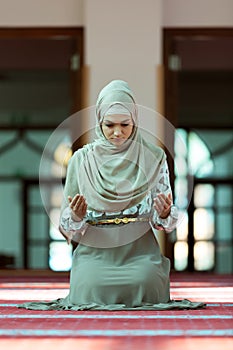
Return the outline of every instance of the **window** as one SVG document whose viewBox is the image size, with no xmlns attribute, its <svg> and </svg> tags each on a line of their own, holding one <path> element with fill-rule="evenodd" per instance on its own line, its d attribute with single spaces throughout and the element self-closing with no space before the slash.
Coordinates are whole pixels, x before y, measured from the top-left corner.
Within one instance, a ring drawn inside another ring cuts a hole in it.
<svg viewBox="0 0 233 350">
<path fill-rule="evenodd" d="M 190 176 L 197 176 L 201 177 L 209 175 L 213 170 L 214 165 L 209 150 L 205 144 L 195 132 L 189 132 L 183 129 L 177 129 L 175 139 L 175 192 L 176 204 L 179 209 L 179 214 L 180 222 L 176 230 L 177 238 L 174 249 L 174 265 L 176 270 L 181 271 L 187 269 L 188 265 L 189 243 L 190 228 L 189 223 L 188 208 L 191 195 L 190 190 Z M 215 226 L 213 210 L 211 208 L 214 204 L 213 195 L 214 197 L 214 188 L 210 185 L 200 185 L 195 187 L 194 192 L 194 201 L 196 208 L 193 216 L 194 242 L 194 265 L 196 270 L 209 270 L 213 268 L 215 252 L 213 243 L 208 241 L 213 239 Z M 191 185 L 194 183 L 191 180 Z"/>
</svg>

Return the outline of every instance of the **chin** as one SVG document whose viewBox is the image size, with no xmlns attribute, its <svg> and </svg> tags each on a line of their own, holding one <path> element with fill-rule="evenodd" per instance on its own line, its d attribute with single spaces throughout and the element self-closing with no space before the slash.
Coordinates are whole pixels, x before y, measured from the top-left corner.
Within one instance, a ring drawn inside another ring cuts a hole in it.
<svg viewBox="0 0 233 350">
<path fill-rule="evenodd" d="M 111 140 L 110 142 L 115 145 L 121 145 L 127 140 L 123 139 L 120 139 L 122 140 Z"/>
</svg>

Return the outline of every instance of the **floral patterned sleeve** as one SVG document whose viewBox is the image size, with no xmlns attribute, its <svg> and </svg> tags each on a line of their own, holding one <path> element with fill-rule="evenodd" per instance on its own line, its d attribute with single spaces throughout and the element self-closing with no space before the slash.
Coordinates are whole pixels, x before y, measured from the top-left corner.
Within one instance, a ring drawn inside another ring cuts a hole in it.
<svg viewBox="0 0 233 350">
<path fill-rule="evenodd" d="M 73 240 L 77 242 L 79 241 L 82 235 L 84 235 L 88 225 L 84 219 L 80 221 L 76 221 L 72 220 L 71 214 L 71 210 L 69 206 L 67 206 L 62 212 L 60 218 L 60 222 L 59 229 L 62 234 L 66 239 L 69 245 L 72 239 Z"/>
<path fill-rule="evenodd" d="M 167 232 L 172 232 L 175 228 L 177 223 L 178 217 L 178 211 L 175 205 L 172 205 L 170 213 L 168 217 L 164 219 L 160 218 L 157 212 L 153 206 L 152 213 L 152 218 L 151 222 L 153 227 L 158 230 L 164 230 Z M 158 179 L 156 187 L 152 190 L 152 199 L 154 199 L 158 194 L 163 193 L 167 195 L 172 192 L 171 191 L 169 172 L 167 162 L 165 162 L 161 168 L 160 172 L 158 176 Z"/>
<path fill-rule="evenodd" d="M 79 188 L 78 188 L 76 172 L 75 165 L 75 157 L 71 157 L 68 166 L 66 179 L 65 186 L 63 192 L 63 196 L 64 196 L 61 208 L 60 220 L 59 225 L 59 230 L 68 242 L 69 244 L 73 240 L 77 242 L 79 241 L 81 236 L 86 232 L 87 226 L 85 219 L 81 221 L 75 221 L 72 219 L 70 206 L 69 205 L 68 196 L 74 197 L 75 194 L 79 193 Z"/>
</svg>

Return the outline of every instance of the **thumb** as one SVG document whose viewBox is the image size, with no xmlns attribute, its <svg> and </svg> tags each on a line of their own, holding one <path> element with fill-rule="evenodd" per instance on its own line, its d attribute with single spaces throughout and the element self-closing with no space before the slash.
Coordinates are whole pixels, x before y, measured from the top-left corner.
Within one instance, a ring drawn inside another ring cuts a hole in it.
<svg viewBox="0 0 233 350">
<path fill-rule="evenodd" d="M 168 199 L 172 201 L 173 200 L 171 191 L 168 195 Z"/>
<path fill-rule="evenodd" d="M 72 198 L 71 196 L 68 196 L 68 200 L 71 204 Z"/>
</svg>

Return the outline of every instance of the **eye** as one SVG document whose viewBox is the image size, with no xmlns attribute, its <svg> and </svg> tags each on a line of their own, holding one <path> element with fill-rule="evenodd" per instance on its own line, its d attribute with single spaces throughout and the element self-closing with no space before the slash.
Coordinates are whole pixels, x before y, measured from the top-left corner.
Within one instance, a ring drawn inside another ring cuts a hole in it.
<svg viewBox="0 0 233 350">
<path fill-rule="evenodd" d="M 130 125 L 127 123 L 122 123 L 121 125 L 122 127 L 126 127 Z"/>
<path fill-rule="evenodd" d="M 107 123 L 103 124 L 107 127 L 111 128 L 112 126 L 113 128 L 113 124 Z"/>
</svg>

